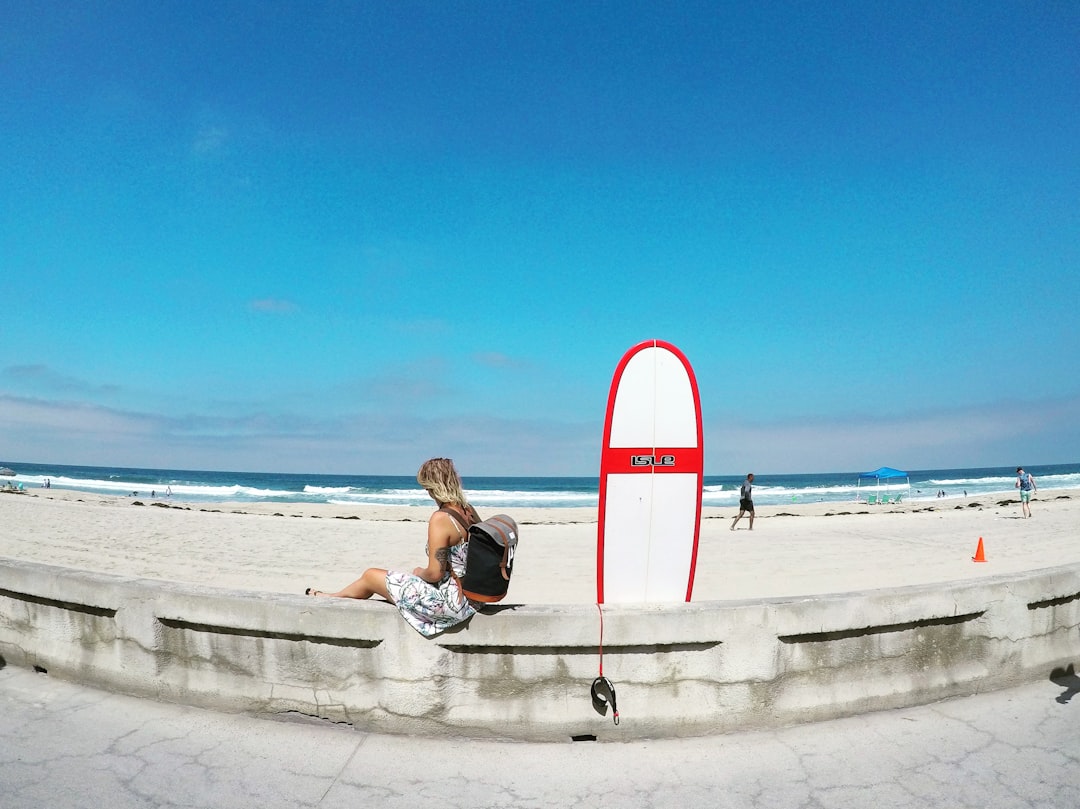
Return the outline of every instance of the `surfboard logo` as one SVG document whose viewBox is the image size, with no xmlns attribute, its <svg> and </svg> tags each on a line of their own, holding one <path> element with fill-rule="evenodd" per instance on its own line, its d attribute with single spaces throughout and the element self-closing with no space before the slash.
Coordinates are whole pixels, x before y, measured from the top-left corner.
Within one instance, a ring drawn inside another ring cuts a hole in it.
<svg viewBox="0 0 1080 809">
<path fill-rule="evenodd" d="M 676 447 L 671 445 L 660 447 L 639 446 L 635 447 L 607 448 L 602 457 L 606 472 L 610 474 L 635 474 L 639 475 L 664 474 L 698 474 L 702 466 L 702 453 L 700 447 Z"/>
<path fill-rule="evenodd" d="M 676 463 L 675 455 L 667 454 L 656 456 L 652 454 L 636 454 L 631 456 L 630 461 L 632 467 L 674 467 Z"/>
</svg>

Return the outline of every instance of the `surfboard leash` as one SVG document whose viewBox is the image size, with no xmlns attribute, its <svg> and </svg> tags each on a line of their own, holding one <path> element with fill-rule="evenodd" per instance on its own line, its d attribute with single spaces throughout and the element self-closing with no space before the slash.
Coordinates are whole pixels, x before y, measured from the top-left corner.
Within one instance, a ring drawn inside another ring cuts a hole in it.
<svg viewBox="0 0 1080 809">
<path fill-rule="evenodd" d="M 599 628 L 599 644 L 598 648 L 599 660 L 599 668 L 598 677 L 594 679 L 590 689 L 593 708 L 602 715 L 606 714 L 609 702 L 612 710 L 614 725 L 619 725 L 619 713 L 617 708 L 615 687 L 604 675 L 603 668 L 603 614 L 601 604 L 597 603 L 600 621 Z"/>
</svg>

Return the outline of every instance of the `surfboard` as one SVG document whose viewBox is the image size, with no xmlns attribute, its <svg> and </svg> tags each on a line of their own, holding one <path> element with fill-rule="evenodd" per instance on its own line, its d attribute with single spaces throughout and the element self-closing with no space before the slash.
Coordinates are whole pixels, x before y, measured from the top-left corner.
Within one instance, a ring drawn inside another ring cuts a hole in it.
<svg viewBox="0 0 1080 809">
<path fill-rule="evenodd" d="M 700 527 L 703 466 L 702 427 L 698 386 L 691 365 L 678 347 L 659 340 L 649 340 L 630 348 L 619 362 L 612 381 L 607 404 L 600 469 L 597 565 L 597 603 L 635 603 L 691 601 Z"/>
</svg>

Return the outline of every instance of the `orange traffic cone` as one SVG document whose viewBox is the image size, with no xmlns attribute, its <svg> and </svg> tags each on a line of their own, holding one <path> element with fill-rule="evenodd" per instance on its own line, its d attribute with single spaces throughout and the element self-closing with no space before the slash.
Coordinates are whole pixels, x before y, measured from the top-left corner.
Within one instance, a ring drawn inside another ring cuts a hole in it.
<svg viewBox="0 0 1080 809">
<path fill-rule="evenodd" d="M 985 562 L 987 561 L 985 557 L 983 541 L 983 537 L 980 537 L 978 543 L 976 554 L 972 559 L 975 562 Z"/>
</svg>

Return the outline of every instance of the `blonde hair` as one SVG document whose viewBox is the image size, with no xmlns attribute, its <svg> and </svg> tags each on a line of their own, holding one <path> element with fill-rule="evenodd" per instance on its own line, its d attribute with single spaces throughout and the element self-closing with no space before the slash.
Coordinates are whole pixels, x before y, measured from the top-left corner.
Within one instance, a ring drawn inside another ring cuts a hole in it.
<svg viewBox="0 0 1080 809">
<path fill-rule="evenodd" d="M 429 492 L 439 505 L 455 504 L 460 506 L 464 509 L 468 509 L 469 505 L 462 488 L 461 480 L 450 458 L 433 458 L 423 463 L 417 474 L 417 482 Z"/>
</svg>

